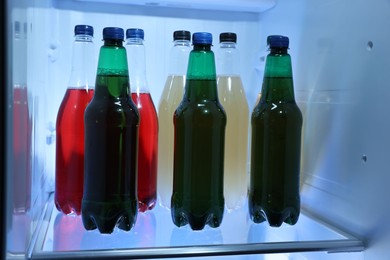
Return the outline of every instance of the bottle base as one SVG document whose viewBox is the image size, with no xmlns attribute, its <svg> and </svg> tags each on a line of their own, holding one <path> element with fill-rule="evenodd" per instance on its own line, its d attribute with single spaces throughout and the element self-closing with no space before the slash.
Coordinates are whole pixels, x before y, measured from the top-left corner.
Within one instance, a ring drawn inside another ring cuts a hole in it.
<svg viewBox="0 0 390 260">
<path fill-rule="evenodd" d="M 138 201 L 138 211 L 141 212 L 145 212 L 151 210 L 155 207 L 156 203 L 156 199 L 154 197 L 154 199 L 147 201 L 149 202 L 142 201 Z"/>
<path fill-rule="evenodd" d="M 55 200 L 55 205 L 58 211 L 59 211 L 65 214 L 66 215 L 73 214 L 80 215 L 81 213 L 81 197 L 79 201 L 80 202 L 72 201 L 67 201 L 66 203 L 62 203 L 60 200 L 56 199 Z"/>
<path fill-rule="evenodd" d="M 232 212 L 241 208 L 245 205 L 246 196 L 240 196 L 239 198 L 232 200 L 234 199 L 229 199 L 228 201 L 226 194 L 225 197 L 225 208 L 226 208 L 228 212 Z"/>
<path fill-rule="evenodd" d="M 296 209 L 291 207 L 287 208 L 282 211 L 274 211 L 265 209 L 260 206 L 249 206 L 249 212 L 251 220 L 255 223 L 261 223 L 265 221 L 268 221 L 269 225 L 273 227 L 279 227 L 284 223 L 291 225 L 295 225 L 297 223 L 299 216 L 300 212 Z"/>
<path fill-rule="evenodd" d="M 222 221 L 223 217 L 224 207 L 215 207 L 205 212 L 198 213 L 194 212 L 190 212 L 190 211 L 183 208 L 178 208 L 172 205 L 171 213 L 174 224 L 179 227 L 189 224 L 192 230 L 202 230 L 206 224 L 213 228 L 219 227 Z"/>
<path fill-rule="evenodd" d="M 94 202 L 83 200 L 82 203 L 82 219 L 85 230 L 93 230 L 97 228 L 99 232 L 105 234 L 111 234 L 116 226 L 120 229 L 126 231 L 130 231 L 134 225 L 136 221 L 137 213 L 137 201 L 130 200 L 119 202 Z"/>
</svg>

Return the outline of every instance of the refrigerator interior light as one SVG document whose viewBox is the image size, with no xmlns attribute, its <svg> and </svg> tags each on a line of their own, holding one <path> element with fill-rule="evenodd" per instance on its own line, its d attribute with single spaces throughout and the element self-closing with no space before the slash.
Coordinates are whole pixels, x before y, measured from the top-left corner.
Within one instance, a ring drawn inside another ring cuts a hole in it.
<svg viewBox="0 0 390 260">
<path fill-rule="evenodd" d="M 104 0 L 79 0 L 77 1 L 92 2 L 107 2 L 120 4 L 155 6 L 159 7 L 180 8 L 194 9 L 217 10 L 230 11 L 247 12 L 260 13 L 265 11 L 275 6 L 277 1 L 275 0 L 239 0 L 241 1 L 233 0 L 193 0 L 189 1 L 185 0 L 139 0 L 135 1 L 125 0 L 114 0 L 110 1 Z"/>
</svg>

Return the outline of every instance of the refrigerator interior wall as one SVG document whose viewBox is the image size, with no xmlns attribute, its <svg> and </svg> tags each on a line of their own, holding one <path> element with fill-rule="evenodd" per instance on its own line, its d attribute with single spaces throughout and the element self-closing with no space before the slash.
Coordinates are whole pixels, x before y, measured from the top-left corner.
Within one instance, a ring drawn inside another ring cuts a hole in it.
<svg viewBox="0 0 390 260">
<path fill-rule="evenodd" d="M 43 71 L 47 70 L 47 62 L 42 61 L 41 54 L 47 50 L 39 49 L 39 45 L 35 43 L 41 39 L 32 37 L 32 23 L 28 14 L 29 1 L 23 0 L 7 1 L 8 13 L 7 29 L 9 45 L 10 64 L 8 68 L 10 76 L 10 81 L 7 87 L 8 126 L 7 131 L 7 152 L 6 156 L 8 181 L 7 186 L 7 235 L 7 253 L 13 255 L 26 252 L 34 232 L 38 228 L 38 224 L 47 200 L 49 189 L 46 185 L 46 172 L 49 167 L 46 163 L 46 153 L 50 153 L 47 149 L 46 142 L 45 112 L 47 108 L 42 87 L 46 84 Z M 39 67 L 35 72 L 30 69 L 35 67 L 39 62 Z M 37 74 L 32 76 L 32 72 Z"/>
<path fill-rule="evenodd" d="M 390 205 L 386 200 L 390 195 L 388 186 L 390 179 L 388 172 L 389 161 L 390 131 L 388 104 L 390 97 L 390 58 L 390 30 L 384 25 L 389 22 L 390 12 L 390 1 L 386 0 L 367 1 L 363 0 L 333 1 L 309 0 L 298 0 L 292 1 L 280 0 L 276 8 L 260 15 L 260 22 L 263 26 L 263 36 L 276 33 L 289 35 L 291 40 L 290 46 L 293 63 L 296 96 L 304 115 L 303 146 L 301 180 L 303 206 L 330 223 L 342 227 L 364 239 L 368 247 L 364 254 L 367 259 L 381 259 L 390 254 L 390 226 L 385 224 L 390 212 Z"/>
</svg>

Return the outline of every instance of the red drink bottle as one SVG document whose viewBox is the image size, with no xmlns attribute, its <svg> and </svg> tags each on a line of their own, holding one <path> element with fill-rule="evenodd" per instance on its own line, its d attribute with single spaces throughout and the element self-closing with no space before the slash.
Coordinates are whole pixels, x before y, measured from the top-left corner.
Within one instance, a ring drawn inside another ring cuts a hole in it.
<svg viewBox="0 0 390 260">
<path fill-rule="evenodd" d="M 75 40 L 73 45 L 72 68 L 69 84 L 59 109 L 56 124 L 56 161 L 55 184 L 55 204 L 58 210 L 66 214 L 74 213 L 79 215 L 81 211 L 81 202 L 83 194 L 84 170 L 84 111 L 93 96 L 94 82 L 93 77 L 94 61 L 93 57 L 94 53 L 93 39 L 93 27 L 86 25 L 77 25 L 75 28 Z"/>
<path fill-rule="evenodd" d="M 126 45 L 128 57 L 130 84 L 132 94 L 132 98 L 139 111 L 140 119 L 138 149 L 138 179 L 137 183 L 138 193 L 138 211 L 143 212 L 151 209 L 155 206 L 157 198 L 157 172 L 158 120 L 156 110 L 146 81 L 145 64 L 145 48 L 143 44 L 144 36 L 144 31 L 141 29 L 127 29 L 126 34 L 127 40 Z"/>
<path fill-rule="evenodd" d="M 32 122 L 29 107 L 27 80 L 27 69 L 25 65 L 27 62 L 27 24 L 24 24 L 22 31 L 21 22 L 15 20 L 13 28 L 13 51 L 12 56 L 14 57 L 13 62 L 12 74 L 13 96 L 13 112 L 12 116 L 13 126 L 13 156 L 12 163 L 13 175 L 11 179 L 13 184 L 11 188 L 13 192 L 13 214 L 25 215 L 30 209 L 31 203 L 31 164 L 32 160 L 31 151 Z M 24 245 L 18 241 L 16 245 Z M 21 215 L 19 219 L 24 219 Z"/>
<path fill-rule="evenodd" d="M 15 84 L 13 90 L 13 125 L 14 129 L 13 142 L 13 150 L 14 154 L 13 163 L 13 209 L 14 213 L 25 213 L 30 208 L 31 202 L 31 178 L 30 161 L 31 151 L 30 153 L 31 145 L 31 121 L 29 117 L 27 91 L 27 87 L 18 85 Z"/>
</svg>

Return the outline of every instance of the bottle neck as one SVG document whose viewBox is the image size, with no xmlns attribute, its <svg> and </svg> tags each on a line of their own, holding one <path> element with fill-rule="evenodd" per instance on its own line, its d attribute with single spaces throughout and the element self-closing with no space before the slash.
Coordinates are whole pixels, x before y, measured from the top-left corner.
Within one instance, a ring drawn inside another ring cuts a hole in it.
<svg viewBox="0 0 390 260">
<path fill-rule="evenodd" d="M 291 102 L 295 102 L 293 84 L 293 79 L 291 62 L 291 58 L 287 51 L 287 48 L 272 48 L 270 54 L 268 54 L 266 61 L 262 91 L 262 95 L 261 98 L 262 102 L 276 102 L 280 101 Z"/>
<path fill-rule="evenodd" d="M 190 41 L 186 40 L 176 40 L 175 42 L 174 40 L 174 45 L 171 50 L 170 57 L 170 59 L 169 74 L 177 76 L 186 75 L 189 57 L 190 51 L 191 53 Z"/>
<path fill-rule="evenodd" d="M 270 48 L 270 54 L 278 54 L 283 55 L 287 54 L 288 56 L 288 48 L 274 47 L 272 48 Z"/>
<path fill-rule="evenodd" d="M 188 67 L 185 91 L 185 97 L 192 101 L 197 101 L 218 100 L 217 86 L 216 82 L 216 78 L 215 59 L 214 54 L 211 50 L 211 45 L 205 45 L 202 44 L 198 45 L 194 45 L 194 47 L 190 54 Z"/>
<path fill-rule="evenodd" d="M 236 43 L 232 42 L 222 42 L 219 49 L 218 50 L 218 67 L 217 69 L 218 75 L 223 76 L 239 76 L 239 53 L 237 49 L 236 48 Z"/>
<path fill-rule="evenodd" d="M 103 98 L 125 99 L 129 98 L 129 87 L 128 66 L 127 62 L 126 51 L 121 40 L 105 40 L 104 45 L 100 49 L 98 67 L 96 79 L 96 90 L 94 96 L 94 100 L 96 97 Z"/>
<path fill-rule="evenodd" d="M 128 61 L 130 82 L 131 92 L 134 93 L 150 93 L 146 78 L 146 72 L 145 51 L 145 47 L 142 39 L 138 38 L 128 38 L 126 41 L 126 45 Z"/>
<path fill-rule="evenodd" d="M 110 46 L 123 47 L 123 41 L 118 39 L 105 39 L 104 42 L 104 46 Z"/>
<path fill-rule="evenodd" d="M 68 87 L 74 88 L 89 89 L 93 89 L 95 84 L 95 76 L 96 66 L 94 56 L 95 55 L 94 50 L 93 37 L 88 35 L 76 35 L 75 40 L 73 44 L 72 55 L 72 60 L 71 73 L 68 84 Z"/>
<path fill-rule="evenodd" d="M 93 36 L 89 35 L 81 34 L 83 35 L 75 35 L 75 41 L 78 42 L 93 42 Z"/>
<path fill-rule="evenodd" d="M 214 54 L 211 50 L 211 45 L 206 45 L 201 44 L 197 45 L 194 45 L 193 49 L 190 53 L 187 71 L 187 79 L 215 79 L 216 77 L 215 59 Z"/>
<path fill-rule="evenodd" d="M 104 41 L 104 45 L 101 47 L 99 55 L 98 69 L 97 74 L 100 75 L 123 75 L 128 76 L 128 67 L 126 54 L 126 50 L 123 46 L 122 40 L 114 40 L 110 39 Z"/>
<path fill-rule="evenodd" d="M 174 40 L 174 47 L 182 47 L 180 46 L 190 48 L 190 41 L 188 40 Z"/>
</svg>

